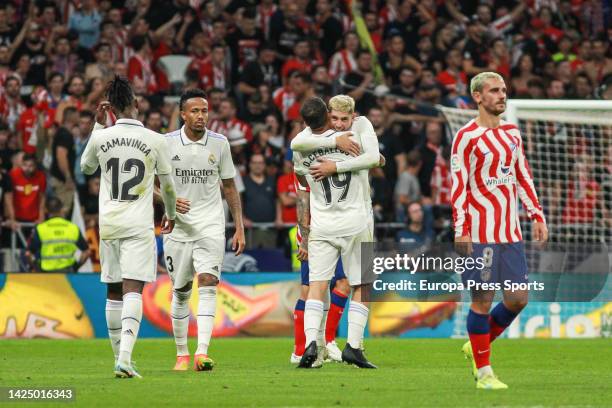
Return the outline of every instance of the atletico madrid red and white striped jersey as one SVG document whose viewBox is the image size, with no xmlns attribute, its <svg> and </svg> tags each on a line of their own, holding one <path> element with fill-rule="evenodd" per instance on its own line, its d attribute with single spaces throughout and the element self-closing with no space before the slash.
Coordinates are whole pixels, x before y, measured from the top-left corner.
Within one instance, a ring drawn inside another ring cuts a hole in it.
<svg viewBox="0 0 612 408">
<path fill-rule="evenodd" d="M 453 141 L 451 161 L 452 182 L 451 203 L 453 210 L 453 218 L 456 237 L 463 236 L 471 236 L 473 243 L 501 243 L 516 242 L 522 240 L 518 209 L 518 198 L 520 198 L 531 220 L 544 222 L 544 215 L 536 194 L 531 174 L 524 152 L 520 131 L 515 125 L 502 121 L 498 128 L 487 128 L 479 126 L 474 119 L 459 130 Z"/>
</svg>

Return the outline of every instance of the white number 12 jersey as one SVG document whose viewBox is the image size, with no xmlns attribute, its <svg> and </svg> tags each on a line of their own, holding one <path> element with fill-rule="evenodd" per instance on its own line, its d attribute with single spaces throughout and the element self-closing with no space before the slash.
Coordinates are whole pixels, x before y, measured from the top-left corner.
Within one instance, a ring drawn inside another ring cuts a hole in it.
<svg viewBox="0 0 612 408">
<path fill-rule="evenodd" d="M 145 128 L 140 121 L 129 119 L 119 119 L 114 126 L 104 129 L 94 130 L 81 158 L 81 167 L 86 174 L 92 174 L 99 165 L 101 169 L 101 181 L 99 199 L 99 222 L 101 239 L 115 239 L 136 236 L 153 229 L 153 194 L 155 174 L 169 174 L 171 170 L 169 152 L 164 136 Z"/>
</svg>

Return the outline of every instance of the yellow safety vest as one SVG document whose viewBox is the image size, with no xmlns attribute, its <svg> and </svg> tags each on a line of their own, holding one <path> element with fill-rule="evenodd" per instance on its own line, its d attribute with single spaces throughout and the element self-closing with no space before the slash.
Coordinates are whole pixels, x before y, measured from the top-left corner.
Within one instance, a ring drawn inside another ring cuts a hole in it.
<svg viewBox="0 0 612 408">
<path fill-rule="evenodd" d="M 76 262 L 74 255 L 77 249 L 77 243 L 79 236 L 79 229 L 75 224 L 60 217 L 54 217 L 40 224 L 36 227 L 41 243 L 41 248 L 40 252 L 41 260 L 41 267 L 42 271 L 52 271 L 67 268 L 75 264 Z"/>
<path fill-rule="evenodd" d="M 298 227 L 294 225 L 289 231 L 289 236 L 291 248 L 291 262 L 293 271 L 300 271 L 301 267 L 301 262 L 298 258 L 298 248 L 297 235 Z"/>
</svg>

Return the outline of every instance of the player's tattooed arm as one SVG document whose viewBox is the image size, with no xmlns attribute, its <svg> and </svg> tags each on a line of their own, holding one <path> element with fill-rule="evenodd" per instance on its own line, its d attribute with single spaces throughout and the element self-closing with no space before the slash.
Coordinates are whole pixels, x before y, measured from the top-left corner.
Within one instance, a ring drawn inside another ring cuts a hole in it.
<svg viewBox="0 0 612 408">
<path fill-rule="evenodd" d="M 308 244 L 309 236 L 310 214 L 310 194 L 307 190 L 297 189 L 297 199 L 296 203 L 299 231 L 301 235 L 302 239 L 298 252 L 298 259 L 303 261 L 308 259 Z M 308 186 L 307 182 L 304 176 L 296 175 L 299 183 L 303 186 Z"/>
<path fill-rule="evenodd" d="M 245 236 L 243 219 L 240 196 L 238 192 L 233 178 L 222 179 L 223 193 L 233 218 L 235 225 L 235 233 L 232 240 L 232 250 L 234 250 L 236 255 L 240 255 L 243 251 L 245 247 Z"/>
</svg>

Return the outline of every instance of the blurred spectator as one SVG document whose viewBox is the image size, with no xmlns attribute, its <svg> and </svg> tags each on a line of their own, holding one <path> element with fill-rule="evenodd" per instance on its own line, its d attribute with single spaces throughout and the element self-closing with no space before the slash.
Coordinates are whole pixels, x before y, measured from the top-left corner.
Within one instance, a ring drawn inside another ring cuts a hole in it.
<svg viewBox="0 0 612 408">
<path fill-rule="evenodd" d="M 62 72 L 65 76 L 70 76 L 76 73 L 77 69 L 80 69 L 79 65 L 80 61 L 78 56 L 71 52 L 70 44 L 68 38 L 65 36 L 60 36 L 52 40 L 48 40 L 47 45 L 47 54 L 49 55 L 50 69 L 55 72 Z M 54 43 L 54 47 L 50 45 Z"/>
<path fill-rule="evenodd" d="M 318 47 L 322 54 L 323 60 L 328 61 L 336 50 L 343 36 L 343 30 L 342 23 L 333 14 L 332 4 L 330 0 L 316 0 L 316 12 L 315 30 L 317 34 L 318 43 Z"/>
<path fill-rule="evenodd" d="M 274 180 L 267 176 L 265 171 L 266 169 L 265 157 L 261 154 L 255 154 L 250 158 L 248 175 L 244 180 L 245 191 L 244 192 L 244 203 L 245 225 L 248 229 L 253 223 L 274 223 L 276 219 L 276 192 Z M 276 246 L 276 239 L 277 231 L 273 228 L 266 229 L 254 228 L 251 232 L 251 248 L 272 248 Z"/>
<path fill-rule="evenodd" d="M 393 86 L 399 84 L 400 73 L 404 67 L 409 67 L 416 72 L 420 71 L 420 64 L 415 59 L 405 52 L 405 43 L 402 35 L 396 32 L 387 40 L 387 44 L 386 51 L 379 56 L 379 61 L 385 75 L 387 84 Z"/>
<path fill-rule="evenodd" d="M 272 136 L 272 133 L 268 127 L 262 124 L 255 127 L 255 137 L 253 143 L 249 145 L 249 149 L 248 156 L 250 157 L 255 154 L 263 154 L 269 169 L 271 165 L 281 168 L 283 159 L 281 149 L 269 142 Z"/>
<path fill-rule="evenodd" d="M 333 54 L 329 63 L 329 74 L 334 79 L 345 75 L 357 69 L 357 65 L 356 58 L 360 43 L 359 38 L 355 32 L 349 31 L 344 35 L 343 48 Z"/>
<path fill-rule="evenodd" d="M 21 114 L 27 109 L 21 98 L 21 82 L 19 78 L 15 76 L 10 76 L 5 80 L 4 92 L 0 92 L 0 120 L 8 124 L 11 131 L 15 131 Z"/>
<path fill-rule="evenodd" d="M 163 118 L 161 112 L 157 110 L 152 109 L 152 110 L 147 111 L 145 118 L 144 124 L 146 128 L 154 131 L 160 133 L 164 133 L 162 127 L 163 129 Z"/>
<path fill-rule="evenodd" d="M 572 92 L 571 97 L 574 99 L 591 99 L 593 96 L 593 88 L 590 80 L 587 74 L 581 73 L 575 76 L 572 86 Z"/>
<path fill-rule="evenodd" d="M 60 103 L 66 100 L 68 96 L 63 92 L 64 84 L 64 75 L 59 72 L 52 72 L 48 77 L 47 84 L 47 88 L 48 92 L 47 96 L 47 100 L 49 108 L 53 109 L 57 109 Z"/>
<path fill-rule="evenodd" d="M 49 129 L 53 124 L 53 111 L 48 109 L 48 105 L 44 94 L 47 91 L 41 90 L 36 90 L 32 95 L 33 105 L 25 110 L 21 115 L 17 126 L 16 133 L 20 141 L 22 150 L 28 154 L 36 154 L 39 139 L 42 137 L 42 133 L 45 129 Z"/>
<path fill-rule="evenodd" d="M 112 49 L 110 43 L 106 42 L 102 42 L 97 45 L 95 55 L 95 62 L 87 65 L 85 72 L 85 79 L 89 81 L 94 78 L 101 78 L 105 84 L 112 79 L 114 74 L 114 69 L 112 55 Z"/>
<path fill-rule="evenodd" d="M 258 52 L 259 47 L 263 44 L 265 40 L 262 32 L 256 25 L 255 19 L 256 15 L 254 8 L 247 8 L 242 10 L 241 18 L 237 21 L 237 28 L 233 33 L 228 35 L 226 40 L 232 54 L 232 77 L 234 82 L 238 82 L 238 73 L 244 68 L 247 63 L 257 60 Z"/>
<path fill-rule="evenodd" d="M 367 116 L 370 121 L 379 140 L 379 152 L 384 156 L 386 163 L 383 169 L 386 178 L 393 187 L 399 175 L 404 169 L 406 163 L 406 159 L 402 144 L 396 131 L 397 127 L 393 126 L 385 117 L 381 108 L 377 106 L 373 106 L 369 111 Z"/>
<path fill-rule="evenodd" d="M 612 73 L 612 58 L 609 57 L 608 53 L 610 40 L 602 36 L 592 41 L 592 59 L 585 63 L 585 71 L 592 81 L 596 83 L 600 83 L 606 75 Z"/>
<path fill-rule="evenodd" d="M 448 93 L 447 98 L 449 105 L 450 106 L 462 108 L 466 107 L 466 104 L 462 104 L 460 100 L 464 100 L 467 99 L 468 89 L 468 80 L 466 72 L 463 69 L 463 58 L 460 50 L 454 48 L 448 52 L 445 59 L 446 69 L 437 75 L 437 79 L 445 88 Z"/>
<path fill-rule="evenodd" d="M 45 52 L 43 38 L 41 34 L 41 29 L 39 24 L 31 20 L 27 20 L 21 30 L 11 47 L 12 51 L 12 62 L 17 63 L 20 59 L 24 55 L 29 57 L 30 65 L 29 69 L 27 73 L 32 79 L 32 85 L 44 85 L 46 80 L 46 68 L 48 61 L 47 56 Z"/>
<path fill-rule="evenodd" d="M 264 44 L 259 50 L 258 59 L 250 62 L 246 64 L 243 70 L 238 83 L 238 90 L 248 98 L 256 92 L 261 85 L 266 84 L 275 89 L 280 84 L 279 71 L 276 61 L 275 50 L 271 44 Z"/>
<path fill-rule="evenodd" d="M 416 91 L 416 86 L 417 76 L 413 68 L 408 67 L 404 67 L 399 70 L 398 77 L 399 83 L 395 85 L 391 88 L 391 94 L 411 99 L 415 98 Z"/>
<path fill-rule="evenodd" d="M 85 222 L 87 226 L 93 225 L 97 226 L 98 221 L 99 203 L 98 199 L 100 192 L 100 177 L 96 176 L 93 176 L 88 179 L 87 184 L 87 191 L 85 200 L 83 200 L 83 206 Z"/>
<path fill-rule="evenodd" d="M 10 62 L 10 50 L 8 46 L 0 44 L 0 87 L 4 85 L 7 78 L 11 73 L 11 68 L 9 64 Z M 0 13 L 1 15 L 1 10 Z"/>
<path fill-rule="evenodd" d="M 86 262 L 90 255 L 89 247 L 78 226 L 62 217 L 62 204 L 58 199 L 51 197 L 47 203 L 48 219 L 36 226 L 28 250 L 28 255 L 35 271 L 59 273 L 75 273 Z M 78 262 L 74 257 L 77 248 L 81 251 Z"/>
<path fill-rule="evenodd" d="M 437 162 L 438 163 L 443 163 L 444 159 L 442 158 L 443 127 L 440 123 L 434 122 L 427 122 L 425 126 L 425 134 L 426 138 L 425 143 L 421 146 L 420 150 L 422 161 L 422 168 L 419 174 L 419 180 L 422 194 L 426 197 L 431 198 L 431 177 Z"/>
<path fill-rule="evenodd" d="M 327 68 L 323 65 L 318 65 L 314 67 L 312 72 L 313 88 L 315 95 L 320 97 L 326 101 L 333 96 L 333 90 L 332 81 Z"/>
<path fill-rule="evenodd" d="M 347 94 L 355 99 L 355 110 L 363 115 L 376 104 L 376 98 L 373 93 L 374 91 L 374 79 L 371 54 L 366 50 L 360 50 L 357 55 L 357 66 L 355 70 L 348 73 L 343 77 L 344 84 L 343 93 Z"/>
<path fill-rule="evenodd" d="M 286 82 L 290 73 L 296 71 L 308 74 L 312 71 L 313 62 L 310 57 L 311 51 L 309 43 L 306 39 L 299 39 L 295 44 L 293 50 L 293 55 L 286 60 L 281 69 L 281 75 L 283 82 Z M 319 0 L 323 2 L 327 0 Z"/>
<path fill-rule="evenodd" d="M 218 117 L 208 123 L 208 129 L 226 136 L 230 142 L 236 142 L 244 140 L 245 143 L 250 142 L 253 138 L 251 126 L 245 122 L 236 117 L 237 109 L 235 100 L 227 97 L 220 102 Z"/>
<path fill-rule="evenodd" d="M 48 38 L 54 29 L 60 24 L 56 7 L 53 3 L 44 3 L 41 7 L 42 10 L 38 22 L 40 23 L 41 27 L 42 34 L 44 38 Z"/>
<path fill-rule="evenodd" d="M 530 54 L 525 53 L 521 55 L 512 73 L 512 79 L 510 82 L 511 92 L 514 96 L 523 97 L 529 94 L 528 85 L 529 81 L 539 78 L 534 73 L 534 67 L 533 60 Z"/>
<path fill-rule="evenodd" d="M 50 182 L 55 194 L 62 203 L 64 216 L 68 216 L 69 211 L 72 207 L 75 192 L 74 171 L 76 159 L 75 143 L 73 135 L 73 131 L 79 126 L 79 114 L 76 108 L 72 107 L 67 107 L 64 111 L 62 125 L 57 131 L 53 139 L 52 148 L 52 162 L 50 170 L 51 177 Z"/>
<path fill-rule="evenodd" d="M 293 224 L 297 223 L 296 201 L 295 178 L 293 171 L 293 162 L 290 160 L 284 160 L 283 165 L 283 173 L 278 177 L 276 190 L 278 194 L 276 221 L 277 224 L 285 223 L 289 224 Z"/>
<path fill-rule="evenodd" d="M 270 22 L 270 40 L 276 45 L 280 58 L 284 60 L 291 54 L 297 41 L 305 36 L 307 25 L 306 21 L 300 17 L 299 5 L 295 2 L 291 1 L 281 1 L 279 8 L 271 17 Z"/>
<path fill-rule="evenodd" d="M 8 142 L 11 134 L 9 129 L 7 125 L 0 122 L 0 174 L 4 172 L 1 170 L 8 171 L 12 168 L 12 157 L 16 152 L 16 150 L 11 149 Z"/>
<path fill-rule="evenodd" d="M 574 61 L 578 57 L 572 52 L 573 46 L 572 41 L 570 37 L 565 34 L 561 39 L 558 45 L 558 51 L 550 57 L 555 62 L 567 61 L 570 62 Z"/>
<path fill-rule="evenodd" d="M 87 182 L 85 174 L 82 172 L 80 167 L 81 157 L 93 129 L 95 118 L 94 114 L 90 111 L 81 111 L 79 114 L 79 119 L 78 126 L 73 128 L 75 157 L 73 167 L 74 180 L 80 200 L 82 201 L 86 198 L 87 186 Z"/>
<path fill-rule="evenodd" d="M 546 92 L 548 98 L 553 99 L 563 99 L 565 96 L 565 89 L 564 85 L 562 81 L 558 79 L 554 79 L 548 82 L 548 86 Z"/>
<path fill-rule="evenodd" d="M 240 119 L 254 126 L 258 124 L 264 124 L 267 116 L 272 113 L 270 108 L 266 107 L 263 102 L 261 94 L 258 91 L 251 96 L 247 102 L 245 111 L 240 115 Z"/>
<path fill-rule="evenodd" d="M 450 205 L 451 201 L 452 177 L 451 179 L 450 165 L 451 149 L 450 145 L 446 145 L 441 149 L 441 154 L 437 156 L 433 172 L 431 178 L 431 196 L 434 205 Z"/>
<path fill-rule="evenodd" d="M 44 173 L 37 168 L 37 163 L 35 155 L 25 155 L 23 159 L 20 167 L 13 168 L 9 173 L 9 179 L 10 183 L 6 186 L 5 201 L 7 216 L 12 230 L 16 230 L 19 226 L 19 223 L 39 223 L 44 220 L 45 210 L 45 206 L 46 178 Z M 23 227 L 22 231 L 26 237 L 29 237 L 32 227 Z"/>
<path fill-rule="evenodd" d="M 205 90 L 208 90 L 214 87 L 222 89 L 229 87 L 230 81 L 230 69 L 226 65 L 225 47 L 221 44 L 217 43 L 212 46 L 209 58 L 199 66 L 200 87 Z"/>
<path fill-rule="evenodd" d="M 423 24 L 423 22 L 416 13 L 413 7 L 416 2 L 412 0 L 400 0 L 395 11 L 394 19 L 386 24 L 384 38 L 390 39 L 392 35 L 396 34 L 400 35 L 408 46 L 408 52 L 413 54 L 416 50 L 416 42 L 413 40 L 418 37 L 419 30 Z"/>
<path fill-rule="evenodd" d="M 68 79 L 67 89 L 68 97 L 58 105 L 55 117 L 55 122 L 59 123 L 63 123 L 63 113 L 66 108 L 71 107 L 75 108 L 78 111 L 89 108 L 87 101 L 85 82 L 83 76 L 79 74 L 75 74 Z"/>
<path fill-rule="evenodd" d="M 568 182 L 562 218 L 563 224 L 593 224 L 597 216 L 597 212 L 603 209 L 603 202 L 601 199 L 601 189 L 599 184 L 594 178 L 592 172 L 592 161 L 588 158 L 583 158 L 574 164 L 571 174 L 571 178 Z"/>
<path fill-rule="evenodd" d="M 397 242 L 403 244 L 426 245 L 432 242 L 435 237 L 435 234 L 429 217 L 426 217 L 423 207 L 419 202 L 413 201 L 406 206 L 406 228 L 398 232 L 396 238 Z"/>
<path fill-rule="evenodd" d="M 134 83 L 134 87 L 143 89 L 150 93 L 156 93 L 158 86 L 152 66 L 152 53 L 151 44 L 148 36 L 140 35 L 132 38 L 131 43 L 135 53 L 128 61 L 128 77 L 130 81 Z"/>
<path fill-rule="evenodd" d="M 6 6 L 4 4 L 0 6 L 0 45 L 10 46 L 14 40 L 18 33 L 18 29 L 11 24 L 7 11 Z"/>
<path fill-rule="evenodd" d="M 403 221 L 406 211 L 407 205 L 411 202 L 421 200 L 421 189 L 419 183 L 419 175 L 422 165 L 422 161 L 420 153 L 416 149 L 407 154 L 405 170 L 400 174 L 396 185 L 395 186 L 395 197 L 396 219 L 398 221 Z"/>
<path fill-rule="evenodd" d="M 95 0 L 81 0 L 81 9 L 73 12 L 68 23 L 68 27 L 78 32 L 79 36 L 79 43 L 82 47 L 93 48 L 98 42 L 100 34 L 100 24 L 102 21 L 102 17 L 98 12 Z"/>
</svg>

